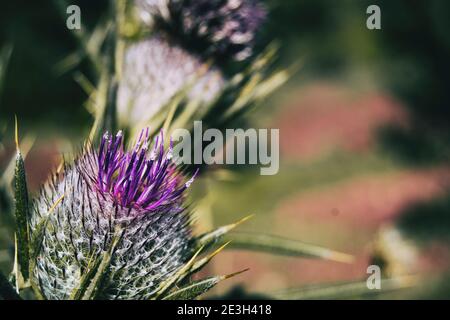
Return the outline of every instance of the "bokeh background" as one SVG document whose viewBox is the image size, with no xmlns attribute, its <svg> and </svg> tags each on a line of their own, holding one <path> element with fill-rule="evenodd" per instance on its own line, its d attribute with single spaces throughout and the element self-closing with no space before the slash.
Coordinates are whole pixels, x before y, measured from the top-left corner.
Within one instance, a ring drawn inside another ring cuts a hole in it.
<svg viewBox="0 0 450 320">
<path fill-rule="evenodd" d="M 276 39 L 280 45 L 278 64 L 285 67 L 297 63 L 301 66 L 289 83 L 250 116 L 249 124 L 254 127 L 280 129 L 281 163 L 279 174 L 275 176 L 259 176 L 257 168 L 232 168 L 225 180 L 209 179 L 200 183 L 193 195 L 198 198 L 197 223 L 200 232 L 214 225 L 229 223 L 253 212 L 256 216 L 241 229 L 281 235 L 353 254 L 356 262 L 350 264 L 273 256 L 259 253 L 228 251 L 218 256 L 207 272 L 224 274 L 249 267 L 250 271 L 219 286 L 212 294 L 233 294 L 275 291 L 282 288 L 367 279 L 366 267 L 376 261 L 386 267 L 392 275 L 410 273 L 422 275 L 426 280 L 416 288 L 391 294 L 391 298 L 450 298 L 450 286 L 446 275 L 450 266 L 450 128 L 450 2 L 443 0 L 404 0 L 376 1 L 354 0 L 284 0 L 267 2 L 271 18 L 261 34 L 261 45 Z M 85 60 L 74 69 L 62 74 L 58 67 L 63 59 L 78 49 L 77 41 L 65 27 L 65 20 L 54 1 L 31 1 L 17 0 L 2 3 L 0 14 L 0 46 L 12 44 L 13 50 L 0 97 L 0 125 L 2 129 L 0 168 L 4 171 L 13 152 L 13 121 L 15 113 L 20 121 L 21 135 L 28 142 L 34 141 L 26 160 L 30 189 L 35 192 L 60 160 L 60 154 L 69 153 L 87 137 L 93 119 L 83 106 L 87 96 L 74 79 L 79 71 L 88 76 L 92 71 Z M 100 19 L 106 7 L 106 1 L 72 1 L 81 7 L 83 23 L 90 29 Z M 0 224 L 0 267 L 6 272 L 11 260 L 11 234 Z M 382 14 L 382 31 L 366 29 L 366 8 L 371 4 L 380 5 Z"/>
</svg>

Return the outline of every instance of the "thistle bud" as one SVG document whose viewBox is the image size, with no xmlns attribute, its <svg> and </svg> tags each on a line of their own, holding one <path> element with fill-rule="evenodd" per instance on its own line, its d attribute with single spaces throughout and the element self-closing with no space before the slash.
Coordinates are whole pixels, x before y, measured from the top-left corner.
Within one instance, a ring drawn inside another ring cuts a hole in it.
<svg viewBox="0 0 450 320">
<path fill-rule="evenodd" d="M 202 51 L 207 56 L 215 55 L 232 58 L 239 61 L 247 59 L 252 53 L 256 34 L 266 17 L 266 12 L 259 0 L 136 0 L 136 6 L 140 16 L 145 23 L 152 25 L 159 22 L 160 26 L 178 34 L 178 36 L 187 42 L 191 41 L 203 45 Z"/>
<path fill-rule="evenodd" d="M 32 236 L 36 238 L 38 231 L 43 234 L 42 243 L 37 253 L 35 266 L 32 271 L 41 292 L 48 299 L 67 299 L 81 286 L 83 278 L 90 269 L 92 261 L 109 250 L 116 230 L 120 230 L 120 238 L 114 248 L 107 270 L 107 280 L 102 285 L 100 298 L 109 299 L 146 299 L 152 297 L 159 285 L 170 277 L 189 259 L 192 252 L 190 218 L 184 203 L 188 179 L 183 176 L 171 160 L 171 147 L 165 151 L 162 133 L 151 144 L 148 129 L 141 133 L 134 147 L 129 151 L 124 150 L 121 131 L 115 136 L 105 133 L 98 148 L 90 147 L 79 156 L 72 165 L 66 167 L 48 183 L 35 203 L 31 227 Z"/>
<path fill-rule="evenodd" d="M 188 99 L 203 102 L 211 101 L 223 88 L 225 81 L 220 71 L 212 67 L 208 67 L 196 56 L 186 51 L 161 35 L 157 35 L 148 39 L 140 41 L 130 45 L 126 52 L 122 76 L 118 92 L 118 114 L 122 125 L 141 123 L 148 121 L 178 93 L 193 81 L 196 81 L 188 93 Z M 202 68 L 207 70 L 201 73 Z"/>
</svg>

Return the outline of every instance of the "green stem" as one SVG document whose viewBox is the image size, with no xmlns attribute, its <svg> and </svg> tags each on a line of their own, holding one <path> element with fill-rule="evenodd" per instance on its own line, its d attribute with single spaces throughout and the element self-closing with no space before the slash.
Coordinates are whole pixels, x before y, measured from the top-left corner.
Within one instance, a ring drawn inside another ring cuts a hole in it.
<svg viewBox="0 0 450 320">
<path fill-rule="evenodd" d="M 120 40 L 119 30 L 120 26 L 119 26 L 121 14 L 122 6 L 118 6 L 123 2 L 110 1 L 111 16 L 113 17 L 114 22 L 106 41 L 106 49 L 104 61 L 104 66 L 106 70 L 108 82 L 109 82 L 106 97 L 106 105 L 104 110 L 101 134 L 106 131 L 113 133 L 117 131 L 117 113 L 116 109 L 117 99 L 117 94 L 119 78 L 120 64 L 118 63 L 119 51 L 120 46 L 118 44 Z"/>
</svg>

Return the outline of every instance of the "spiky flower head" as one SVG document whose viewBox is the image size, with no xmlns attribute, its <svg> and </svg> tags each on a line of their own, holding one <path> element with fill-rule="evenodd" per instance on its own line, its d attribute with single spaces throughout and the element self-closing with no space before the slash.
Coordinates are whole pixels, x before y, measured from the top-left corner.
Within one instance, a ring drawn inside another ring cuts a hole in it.
<svg viewBox="0 0 450 320">
<path fill-rule="evenodd" d="M 32 273 L 43 295 L 48 299 L 67 299 L 80 291 L 88 274 L 92 271 L 101 257 L 111 256 L 96 297 L 110 299 L 142 299 L 152 297 L 156 289 L 190 258 L 191 250 L 190 219 L 185 206 L 185 191 L 192 181 L 185 178 L 173 164 L 171 147 L 165 151 L 162 133 L 156 137 L 151 146 L 148 130 L 142 131 L 136 145 L 129 151 L 124 150 L 122 133 L 115 136 L 104 135 L 98 148 L 89 147 L 72 165 L 65 167 L 63 172 L 55 175 L 42 191 L 34 206 L 34 214 L 31 224 L 32 237 L 36 239 L 42 238 Z"/>
<path fill-rule="evenodd" d="M 225 81 L 220 71 L 213 67 L 209 67 L 198 57 L 188 52 L 162 35 L 155 35 L 154 37 L 131 44 L 126 53 L 122 72 L 123 76 L 119 86 L 117 108 L 120 121 L 122 125 L 144 123 L 149 120 L 174 97 L 174 95 L 194 81 L 196 82 L 189 91 L 187 96 L 191 100 L 197 100 L 203 102 L 211 101 L 221 90 L 224 86 Z"/>
<path fill-rule="evenodd" d="M 140 16 L 145 23 L 152 25 L 158 25 L 175 33 L 185 42 L 191 42 L 201 47 L 202 52 L 207 56 L 216 55 L 241 61 L 251 56 L 255 42 L 256 33 L 266 18 L 266 11 L 259 0 L 135 0 Z"/>
</svg>

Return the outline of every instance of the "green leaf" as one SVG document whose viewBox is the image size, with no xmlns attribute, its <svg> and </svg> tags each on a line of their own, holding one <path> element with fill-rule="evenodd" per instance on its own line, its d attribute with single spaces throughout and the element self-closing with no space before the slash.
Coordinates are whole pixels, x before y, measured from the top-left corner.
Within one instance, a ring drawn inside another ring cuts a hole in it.
<svg viewBox="0 0 450 320">
<path fill-rule="evenodd" d="M 312 286 L 301 288 L 296 288 L 285 290 L 270 294 L 273 299 L 294 300 L 323 299 L 343 299 L 360 298 L 377 296 L 394 291 L 401 290 L 417 286 L 419 278 L 416 276 L 403 276 L 401 277 L 382 279 L 381 282 L 381 289 L 377 290 L 377 289 L 370 290 L 367 286 L 366 280 L 360 281 L 322 285 Z"/>
<path fill-rule="evenodd" d="M 198 281 L 194 282 L 190 285 L 185 287 L 170 294 L 163 298 L 163 300 L 192 300 L 205 293 L 215 286 L 221 281 L 221 277 L 211 277 Z"/>
<path fill-rule="evenodd" d="M 202 280 L 196 281 L 187 286 L 180 289 L 170 294 L 163 298 L 163 300 L 192 300 L 207 292 L 208 291 L 220 282 L 226 279 L 228 279 L 244 272 L 249 269 L 246 269 L 229 275 L 219 276 L 210 277 Z"/>
<path fill-rule="evenodd" d="M 317 258 L 329 260 L 346 263 L 351 263 L 354 258 L 350 255 L 325 248 L 301 242 L 272 235 L 259 234 L 243 232 L 233 232 L 227 236 L 232 241 L 228 247 L 231 249 L 237 249 L 258 251 L 281 255 L 299 257 Z"/>
<path fill-rule="evenodd" d="M 14 176 L 15 180 L 14 190 L 15 204 L 16 234 L 16 249 L 15 270 L 16 274 L 17 288 L 21 289 L 29 279 L 29 249 L 29 205 L 28 192 L 24 162 L 22 155 L 19 148 L 17 120 L 16 118 L 16 144 L 17 150 L 15 172 Z"/>
<path fill-rule="evenodd" d="M 16 154 L 10 160 L 0 179 L 0 184 L 6 188 L 7 190 L 10 189 L 13 181 L 16 168 Z M 35 141 L 35 135 L 27 135 L 22 139 L 20 147 L 20 152 L 23 160 L 27 160 L 26 159 L 29 152 L 33 146 Z"/>
<path fill-rule="evenodd" d="M 6 224 L 10 225 L 14 225 L 13 205 L 14 201 L 13 183 L 15 171 L 16 163 L 16 157 L 17 156 L 13 155 L 0 178 L 0 206 L 4 205 L 0 210 L 4 210 L 5 214 L 3 218 Z M 21 143 L 21 154 L 23 159 L 26 160 L 28 153 L 31 149 L 34 144 L 35 136 L 31 135 L 26 135 Z"/>
<path fill-rule="evenodd" d="M 14 289 L 9 282 L 5 276 L 0 271 L 0 298 L 4 299 L 5 300 L 22 300 L 21 298 Z"/>
</svg>

